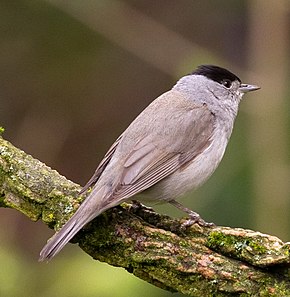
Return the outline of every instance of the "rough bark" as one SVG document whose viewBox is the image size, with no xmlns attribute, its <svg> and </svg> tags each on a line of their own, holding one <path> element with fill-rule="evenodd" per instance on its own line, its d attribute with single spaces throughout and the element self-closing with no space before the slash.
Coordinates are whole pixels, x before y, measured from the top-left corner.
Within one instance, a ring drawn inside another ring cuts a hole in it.
<svg viewBox="0 0 290 297">
<path fill-rule="evenodd" d="M 74 238 L 73 242 L 78 243 L 81 248 L 95 259 L 109 263 L 110 265 L 123 267 L 129 272 L 146 281 L 157 286 L 170 291 L 177 291 L 192 296 L 290 296 L 289 265 L 289 245 L 276 237 L 245 229 L 223 227 L 205 228 L 195 225 L 185 230 L 181 228 L 182 221 L 158 214 L 151 209 L 138 205 L 124 204 L 112 209 L 97 218 L 89 224 Z M 75 211 L 83 198 L 78 196 L 80 186 L 68 180 L 44 164 L 28 155 L 0 137 L 0 206 L 13 208 L 23 213 L 33 221 L 41 220 L 52 228 L 58 229 Z"/>
</svg>

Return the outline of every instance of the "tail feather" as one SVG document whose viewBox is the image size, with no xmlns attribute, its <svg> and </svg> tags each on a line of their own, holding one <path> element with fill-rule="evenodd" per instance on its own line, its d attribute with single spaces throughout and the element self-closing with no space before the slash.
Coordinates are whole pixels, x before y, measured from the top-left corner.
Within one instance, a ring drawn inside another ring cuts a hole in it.
<svg viewBox="0 0 290 297">
<path fill-rule="evenodd" d="M 106 209 L 102 204 L 103 204 L 102 200 L 97 197 L 102 197 L 103 192 L 101 188 L 97 190 L 91 192 L 91 193 L 80 206 L 75 213 L 57 233 L 49 240 L 40 253 L 39 261 L 48 261 L 61 251 L 64 246 L 74 237 L 75 234 L 89 222 Z"/>
<path fill-rule="evenodd" d="M 73 228 L 75 227 L 76 221 L 70 221 L 68 225 L 69 226 L 64 227 L 51 238 L 41 251 L 40 254 L 39 261 L 49 260 L 55 256 L 66 244 L 76 233 L 78 230 Z"/>
<path fill-rule="evenodd" d="M 48 261 L 60 252 L 65 245 L 71 240 L 82 227 L 90 221 L 96 216 L 97 216 L 97 212 L 92 215 L 86 217 L 84 216 L 80 216 L 81 214 L 77 211 L 69 221 L 62 227 L 60 231 L 55 234 L 48 242 L 44 247 L 40 253 L 39 261 L 43 261 L 47 260 Z"/>
<path fill-rule="evenodd" d="M 80 206 L 76 212 L 58 232 L 49 240 L 40 253 L 39 261 L 48 261 L 58 254 L 62 249 L 74 236 L 81 229 L 89 222 L 106 210 L 122 202 L 117 200 L 110 203 L 107 201 L 109 193 L 107 187 L 98 187 L 100 188 L 95 188 Z"/>
</svg>

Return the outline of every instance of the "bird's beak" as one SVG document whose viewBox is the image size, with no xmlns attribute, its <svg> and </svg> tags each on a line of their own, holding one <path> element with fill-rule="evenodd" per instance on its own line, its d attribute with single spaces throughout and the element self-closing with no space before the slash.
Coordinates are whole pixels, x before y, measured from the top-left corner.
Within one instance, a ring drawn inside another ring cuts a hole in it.
<svg viewBox="0 0 290 297">
<path fill-rule="evenodd" d="M 240 85 L 239 90 L 243 93 L 245 93 L 253 91 L 260 89 L 260 87 L 255 85 L 245 84 L 241 84 L 241 87 Z"/>
</svg>

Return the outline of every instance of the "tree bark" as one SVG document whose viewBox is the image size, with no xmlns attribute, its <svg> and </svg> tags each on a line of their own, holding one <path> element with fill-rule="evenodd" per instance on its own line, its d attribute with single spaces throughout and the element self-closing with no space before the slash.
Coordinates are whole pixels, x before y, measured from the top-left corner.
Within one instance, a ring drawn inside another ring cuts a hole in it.
<svg viewBox="0 0 290 297">
<path fill-rule="evenodd" d="M 169 291 L 178 292 L 192 296 L 290 296 L 289 265 L 289 244 L 283 242 L 276 237 L 245 229 L 223 227 L 205 228 L 195 225 L 185 230 L 181 227 L 183 220 L 178 220 L 156 213 L 152 209 L 136 204 L 123 203 L 122 205 L 109 210 L 98 217 L 75 236 L 73 242 L 78 243 L 81 248 L 95 259 L 105 262 L 111 265 L 125 268 L 127 271 L 148 282 Z M 0 206 L 13 208 L 23 213 L 33 221 L 41 220 L 51 228 L 59 229 L 63 224 L 76 210 L 83 198 L 78 196 L 80 186 L 68 180 L 44 164 L 16 148 L 0 136 Z"/>
</svg>

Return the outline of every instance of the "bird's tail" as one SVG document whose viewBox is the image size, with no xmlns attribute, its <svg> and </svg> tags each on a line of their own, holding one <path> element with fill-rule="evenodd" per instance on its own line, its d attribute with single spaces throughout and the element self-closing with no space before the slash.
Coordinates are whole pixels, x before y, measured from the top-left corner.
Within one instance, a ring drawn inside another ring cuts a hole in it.
<svg viewBox="0 0 290 297">
<path fill-rule="evenodd" d="M 40 254 L 39 261 L 48 261 L 61 251 L 64 246 L 74 237 L 79 230 L 96 217 L 104 211 L 109 208 L 102 205 L 100 200 L 104 201 L 103 199 L 97 200 L 100 196 L 95 194 L 101 194 L 92 192 L 85 200 L 80 206 L 76 212 L 65 224 L 48 242 L 41 251 Z"/>
</svg>

